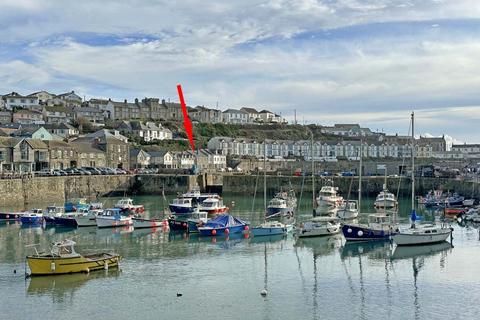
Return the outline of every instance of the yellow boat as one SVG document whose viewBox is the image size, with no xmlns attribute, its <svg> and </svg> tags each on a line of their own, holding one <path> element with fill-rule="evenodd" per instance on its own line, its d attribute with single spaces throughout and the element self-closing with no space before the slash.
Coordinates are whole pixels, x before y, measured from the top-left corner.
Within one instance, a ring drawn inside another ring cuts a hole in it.
<svg viewBox="0 0 480 320">
<path fill-rule="evenodd" d="M 41 253 L 37 252 L 33 255 L 27 256 L 27 262 L 32 276 L 41 275 L 53 275 L 84 272 L 87 273 L 91 271 L 111 268 L 112 267 L 118 267 L 118 263 L 121 258 L 119 255 L 110 253 L 103 253 L 84 255 L 75 252 L 74 247 L 76 243 L 71 240 L 65 240 L 61 242 L 53 243 L 50 253 Z"/>
</svg>

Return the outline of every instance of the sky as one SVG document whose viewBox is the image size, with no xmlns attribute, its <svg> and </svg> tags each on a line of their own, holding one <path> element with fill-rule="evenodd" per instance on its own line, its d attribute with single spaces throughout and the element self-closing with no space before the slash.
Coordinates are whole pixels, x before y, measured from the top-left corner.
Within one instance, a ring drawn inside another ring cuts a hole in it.
<svg viewBox="0 0 480 320">
<path fill-rule="evenodd" d="M 336 123 L 358 123 L 375 131 L 408 134 L 410 112 L 416 111 L 416 133 L 434 136 L 449 135 L 456 142 L 480 143 L 480 130 L 476 130 L 480 115 L 480 0 L 412 0 L 406 1 L 384 0 L 269 0 L 216 1 L 198 0 L 171 1 L 153 0 L 0 0 L 0 27 L 3 31 L 0 40 L 0 95 L 13 91 L 25 94 L 41 90 L 57 93 L 73 90 L 81 96 L 121 100 L 148 97 L 157 97 L 177 101 L 176 84 L 181 83 L 188 106 L 203 105 L 222 109 L 248 107 L 272 110 L 292 121 L 296 110 L 297 122 L 329 125 Z"/>
</svg>

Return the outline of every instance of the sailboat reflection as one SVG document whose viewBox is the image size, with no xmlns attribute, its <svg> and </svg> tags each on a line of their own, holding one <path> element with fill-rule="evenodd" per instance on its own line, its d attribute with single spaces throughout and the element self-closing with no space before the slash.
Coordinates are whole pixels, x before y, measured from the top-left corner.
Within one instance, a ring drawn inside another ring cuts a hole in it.
<svg viewBox="0 0 480 320">
<path fill-rule="evenodd" d="M 426 258 L 441 254 L 440 265 L 442 268 L 445 263 L 446 256 L 453 247 L 449 242 L 445 241 L 441 243 L 423 246 L 413 246 L 409 247 L 403 246 L 398 246 L 395 248 L 391 258 L 393 260 L 412 259 L 413 283 L 413 297 L 414 313 L 415 319 L 421 319 L 420 306 L 418 290 L 418 277 L 420 270 L 424 267 Z"/>
</svg>

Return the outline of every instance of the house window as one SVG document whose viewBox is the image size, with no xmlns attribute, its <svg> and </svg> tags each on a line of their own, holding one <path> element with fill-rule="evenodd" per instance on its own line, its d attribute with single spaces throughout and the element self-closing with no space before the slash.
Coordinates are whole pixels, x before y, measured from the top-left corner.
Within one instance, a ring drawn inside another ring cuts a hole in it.
<svg viewBox="0 0 480 320">
<path fill-rule="evenodd" d="M 21 160 L 28 160 L 29 158 L 29 151 L 27 143 L 26 144 L 25 142 L 21 144 L 20 149 L 20 154 Z"/>
<path fill-rule="evenodd" d="M 4 151 L 0 151 L 0 161 L 1 161 L 5 160 Z"/>
</svg>

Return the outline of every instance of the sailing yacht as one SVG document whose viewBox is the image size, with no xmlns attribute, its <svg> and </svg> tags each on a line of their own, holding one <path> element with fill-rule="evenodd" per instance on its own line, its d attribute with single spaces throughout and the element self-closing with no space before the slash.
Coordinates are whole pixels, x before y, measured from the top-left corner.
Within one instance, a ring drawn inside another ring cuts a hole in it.
<svg viewBox="0 0 480 320">
<path fill-rule="evenodd" d="M 414 128 L 414 115 L 413 111 L 411 116 L 412 130 L 412 134 L 411 138 L 412 144 L 412 155 L 411 153 L 412 163 L 411 177 L 412 183 L 412 223 L 411 227 L 407 229 L 399 230 L 392 238 L 395 243 L 400 246 L 405 245 L 420 245 L 437 243 L 445 241 L 451 234 L 454 229 L 446 226 L 443 222 L 440 226 L 432 224 L 421 225 L 417 227 L 415 224 L 416 213 L 415 212 L 415 174 L 414 165 L 415 151 Z"/>
</svg>

